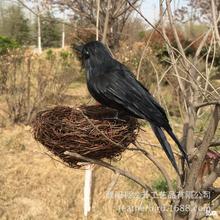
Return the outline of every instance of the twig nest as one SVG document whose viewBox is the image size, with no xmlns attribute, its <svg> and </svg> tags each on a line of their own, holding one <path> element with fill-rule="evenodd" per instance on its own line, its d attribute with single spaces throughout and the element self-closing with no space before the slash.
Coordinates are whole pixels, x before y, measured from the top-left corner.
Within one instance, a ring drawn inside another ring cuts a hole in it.
<svg viewBox="0 0 220 220">
<path fill-rule="evenodd" d="M 114 119 L 117 112 L 115 110 L 101 106 L 83 106 L 78 108 L 74 108 L 59 106 L 52 109 L 39 112 L 36 116 L 32 123 L 33 128 L 34 138 L 45 146 L 50 151 L 61 159 L 70 166 L 76 168 L 81 166 L 80 160 L 64 154 L 65 151 L 73 152 L 92 159 L 99 159 L 106 158 L 111 159 L 120 155 L 126 149 L 129 144 L 134 142 L 137 135 L 138 125 L 136 119 L 126 116 L 119 119 Z"/>
</svg>

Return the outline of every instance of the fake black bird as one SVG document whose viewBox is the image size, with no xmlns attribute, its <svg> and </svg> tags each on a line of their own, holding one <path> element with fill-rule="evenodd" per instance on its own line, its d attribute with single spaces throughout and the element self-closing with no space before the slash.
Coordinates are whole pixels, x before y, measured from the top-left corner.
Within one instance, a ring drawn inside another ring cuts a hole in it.
<svg viewBox="0 0 220 220">
<path fill-rule="evenodd" d="M 99 41 L 93 41 L 81 46 L 77 46 L 76 48 L 81 54 L 83 66 L 86 68 L 86 76 L 88 89 L 92 96 L 101 104 L 124 112 L 128 115 L 141 119 L 147 120 L 150 124 L 157 138 L 176 171 L 179 173 L 173 152 L 169 143 L 164 133 L 163 129 L 167 132 L 177 145 L 182 153 L 184 159 L 188 162 L 188 158 L 186 153 L 172 130 L 165 112 L 163 108 L 159 104 L 146 88 L 139 82 L 128 68 L 113 58 L 109 50 Z"/>
</svg>

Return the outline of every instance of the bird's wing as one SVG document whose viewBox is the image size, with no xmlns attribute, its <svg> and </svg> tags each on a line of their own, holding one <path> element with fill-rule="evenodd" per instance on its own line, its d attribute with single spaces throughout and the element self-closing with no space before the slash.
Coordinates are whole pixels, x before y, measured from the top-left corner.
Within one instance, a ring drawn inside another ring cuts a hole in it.
<svg viewBox="0 0 220 220">
<path fill-rule="evenodd" d="M 164 127 L 169 126 L 169 122 L 163 109 L 156 101 L 153 97 L 148 91 L 148 90 L 143 87 L 140 82 L 136 80 L 132 74 L 128 71 L 123 69 L 117 69 L 113 71 L 112 70 L 102 75 L 99 75 L 99 80 L 96 80 L 96 90 L 99 96 L 106 100 L 104 101 L 107 103 L 120 106 L 136 116 L 143 119 L 146 119 L 151 122 L 157 126 Z"/>
</svg>

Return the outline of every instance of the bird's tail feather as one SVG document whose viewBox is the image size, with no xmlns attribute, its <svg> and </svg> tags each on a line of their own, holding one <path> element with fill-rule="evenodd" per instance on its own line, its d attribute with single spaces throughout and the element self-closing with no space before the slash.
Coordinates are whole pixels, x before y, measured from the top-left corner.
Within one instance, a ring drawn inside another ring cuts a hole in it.
<svg viewBox="0 0 220 220">
<path fill-rule="evenodd" d="M 189 164 L 188 156 L 185 150 L 182 145 L 181 145 L 179 141 L 173 132 L 171 128 L 170 129 L 166 129 L 166 131 L 174 141 L 177 145 L 183 156 L 183 157 L 189 166 Z"/>
<path fill-rule="evenodd" d="M 151 126 L 157 138 L 164 150 L 168 158 L 172 164 L 179 176 L 180 176 L 180 175 L 176 162 L 173 152 L 169 143 L 167 140 L 167 139 L 163 131 L 160 127 L 155 126 L 151 124 Z"/>
</svg>

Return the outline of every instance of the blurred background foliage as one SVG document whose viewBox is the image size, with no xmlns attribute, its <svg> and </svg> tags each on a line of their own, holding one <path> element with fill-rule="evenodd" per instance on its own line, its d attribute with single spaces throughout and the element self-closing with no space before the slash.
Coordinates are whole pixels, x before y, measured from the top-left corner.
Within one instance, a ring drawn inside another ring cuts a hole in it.
<svg viewBox="0 0 220 220">
<path fill-rule="evenodd" d="M 62 103 L 64 99 L 65 93 L 71 83 L 80 76 L 80 71 L 78 67 L 76 57 L 70 52 L 61 50 L 57 51 L 49 49 L 39 56 L 38 54 L 32 54 L 32 51 L 18 49 L 8 51 L 8 52 L 0 57 L 0 79 L 1 85 L 0 90 L 2 97 L 6 102 L 6 111 L 12 123 L 30 123 L 31 119 L 33 118 L 34 114 L 43 108 L 53 105 L 57 105 Z"/>
<path fill-rule="evenodd" d="M 89 8 L 81 9 L 74 5 L 69 5 L 67 0 L 65 4 L 61 1 L 52 1 L 46 5 L 41 4 L 41 11 L 39 11 L 41 18 L 41 41 L 43 50 L 43 54 L 38 54 L 37 42 L 38 38 L 38 34 L 37 11 L 35 15 L 21 4 L 15 3 L 0 4 L 0 76 L 0 94 L 7 104 L 7 111 L 10 112 L 10 119 L 14 122 L 29 121 L 33 111 L 36 112 L 38 108 L 45 107 L 50 103 L 58 103 L 62 104 L 61 96 L 68 87 L 71 87 L 71 81 L 84 79 L 84 73 L 71 46 L 80 42 L 87 42 L 96 38 L 96 31 L 94 25 L 94 15 L 90 15 Z M 159 102 L 169 110 L 168 115 L 179 117 L 181 114 L 179 104 L 178 85 L 172 69 L 160 80 L 165 69 L 169 69 L 171 61 L 164 40 L 159 33 L 149 28 L 144 21 L 137 17 L 132 15 L 133 11 L 129 9 L 125 17 L 117 17 L 111 10 L 110 13 L 116 17 L 110 19 L 110 30 L 107 35 L 107 41 L 110 48 L 116 58 L 129 67 L 144 85 L 155 95 Z M 200 42 L 202 34 L 206 32 L 208 27 L 205 22 L 194 22 L 191 20 L 188 22 L 177 22 L 177 30 L 181 42 L 189 59 L 193 58 Z M 205 63 L 207 58 L 210 65 L 213 61 L 213 67 L 209 77 L 218 87 L 218 82 L 220 78 L 220 48 L 208 50 L 212 40 L 211 34 L 202 50 L 202 54 L 198 68 L 201 72 L 205 74 L 206 67 Z M 168 25 L 165 30 L 172 46 L 177 47 L 174 34 Z M 105 18 L 100 18 L 100 34 L 99 38 L 102 38 L 103 25 L 102 21 Z M 34 107 L 33 104 L 37 101 L 32 97 L 41 97 L 42 101 Z M 62 35 L 65 34 L 65 47 L 61 48 Z M 36 4 L 33 2 L 27 6 L 36 11 Z M 116 28 L 114 19 L 118 19 L 121 23 Z M 187 14 L 186 11 L 177 11 L 177 14 Z M 64 6 L 68 9 L 65 16 L 63 16 L 64 12 Z M 100 4 L 106 5 L 106 0 Z M 76 10 L 82 10 L 77 15 Z M 85 16 L 79 16 L 82 12 Z M 141 1 L 136 1 L 138 5 Z M 160 27 L 157 30 L 162 31 Z M 56 10 L 52 10 L 54 6 Z M 96 10 L 95 5 L 93 9 Z M 121 29 L 120 33 L 117 31 Z"/>
</svg>

